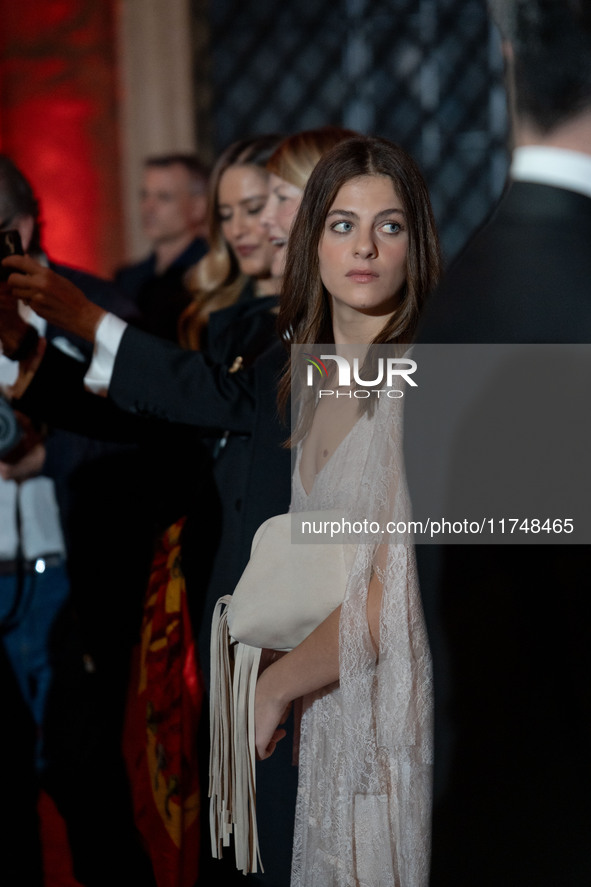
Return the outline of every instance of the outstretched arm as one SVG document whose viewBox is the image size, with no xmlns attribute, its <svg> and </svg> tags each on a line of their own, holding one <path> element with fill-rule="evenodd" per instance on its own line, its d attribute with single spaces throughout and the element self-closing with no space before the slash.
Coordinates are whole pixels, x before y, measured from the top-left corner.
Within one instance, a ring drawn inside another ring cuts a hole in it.
<svg viewBox="0 0 591 887">
<path fill-rule="evenodd" d="M 20 299 L 48 322 L 80 337 L 90 342 L 94 341 L 95 331 L 106 311 L 87 299 L 81 290 L 68 280 L 38 262 L 29 256 L 12 256 L 2 261 L 3 266 L 12 271 L 8 279 L 8 285 L 14 298 Z"/>
<path fill-rule="evenodd" d="M 107 369 L 105 385 L 113 402 L 124 411 L 180 424 L 249 434 L 256 419 L 256 389 L 259 383 L 274 392 L 278 359 L 274 357 L 255 371 L 254 367 L 234 373 L 225 361 L 219 363 L 200 352 L 192 352 L 127 325 L 114 353 L 114 364 Z M 30 328 L 19 318 L 16 308 L 17 297 L 26 302 L 39 314 L 54 324 L 92 341 L 99 326 L 97 342 L 110 315 L 89 301 L 76 286 L 28 257 L 11 257 L 3 262 L 8 267 L 16 269 L 10 276 L 6 294 L 11 303 L 6 310 L 11 316 L 5 320 L 0 315 L 0 338 L 10 343 L 5 353 L 12 357 Z M 45 374 L 46 362 L 41 363 L 42 352 L 31 353 L 35 360 L 22 371 L 13 396 L 20 398 Z M 279 369 L 285 358 L 280 349 Z"/>
</svg>

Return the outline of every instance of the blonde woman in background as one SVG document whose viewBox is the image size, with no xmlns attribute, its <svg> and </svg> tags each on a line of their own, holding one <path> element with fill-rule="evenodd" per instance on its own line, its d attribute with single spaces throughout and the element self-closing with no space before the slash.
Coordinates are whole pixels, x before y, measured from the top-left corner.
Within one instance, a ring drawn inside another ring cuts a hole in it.
<svg viewBox="0 0 591 887">
<path fill-rule="evenodd" d="M 225 149 L 216 162 L 209 181 L 207 218 L 209 251 L 187 274 L 185 284 L 192 294 L 193 300 L 181 317 L 179 323 L 179 341 L 185 347 L 197 350 L 203 347 L 206 335 L 205 330 L 210 315 L 214 312 L 228 307 L 240 301 L 248 301 L 256 297 L 278 295 L 281 281 L 273 274 L 271 267 L 276 250 L 269 242 L 260 224 L 260 217 L 269 195 L 269 175 L 264 167 L 281 138 L 274 135 L 263 135 L 237 141 Z"/>
<path fill-rule="evenodd" d="M 291 226 L 301 202 L 304 189 L 311 173 L 321 156 L 332 147 L 347 138 L 357 136 L 354 131 L 334 126 L 327 126 L 319 129 L 303 131 L 287 138 L 278 146 L 267 163 L 267 170 L 270 175 L 269 185 L 270 194 L 261 217 L 261 222 L 267 229 L 270 242 L 274 248 L 271 270 L 273 275 L 283 278 L 287 243 Z"/>
</svg>

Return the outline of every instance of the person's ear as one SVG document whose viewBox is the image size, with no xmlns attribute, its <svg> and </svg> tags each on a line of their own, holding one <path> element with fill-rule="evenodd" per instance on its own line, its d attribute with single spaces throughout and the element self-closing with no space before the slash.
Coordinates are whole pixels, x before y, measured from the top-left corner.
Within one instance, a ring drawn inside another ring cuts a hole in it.
<svg viewBox="0 0 591 887">
<path fill-rule="evenodd" d="M 193 197 L 193 201 L 192 220 L 195 225 L 203 225 L 206 219 L 207 213 L 207 194 L 195 194 Z"/>
</svg>

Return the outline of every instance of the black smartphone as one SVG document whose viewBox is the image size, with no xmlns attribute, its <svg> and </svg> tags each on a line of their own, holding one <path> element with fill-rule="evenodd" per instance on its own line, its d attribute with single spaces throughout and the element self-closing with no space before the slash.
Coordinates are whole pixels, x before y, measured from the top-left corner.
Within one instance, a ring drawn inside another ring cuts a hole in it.
<svg viewBox="0 0 591 887">
<path fill-rule="evenodd" d="M 12 255 L 24 255 L 20 234 L 18 230 L 14 229 L 0 231 L 0 261 L 5 258 Z M 0 281 L 6 281 L 12 272 L 11 270 L 0 265 Z"/>
</svg>

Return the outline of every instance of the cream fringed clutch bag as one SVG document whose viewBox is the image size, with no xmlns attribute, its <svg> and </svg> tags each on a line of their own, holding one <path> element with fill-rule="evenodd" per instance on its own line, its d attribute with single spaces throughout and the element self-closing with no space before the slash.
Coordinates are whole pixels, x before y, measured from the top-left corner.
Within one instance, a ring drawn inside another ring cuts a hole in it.
<svg viewBox="0 0 591 887">
<path fill-rule="evenodd" d="M 219 599 L 213 616 L 211 646 L 210 730 L 210 827 L 213 857 L 219 859 L 233 834 L 237 868 L 245 873 L 263 870 L 258 843 L 256 812 L 254 709 L 255 692 L 262 649 L 289 651 L 303 640 L 344 600 L 347 578 L 344 543 L 335 541 L 301 544 L 292 542 L 292 521 L 336 521 L 342 519 L 342 513 L 331 510 L 278 515 L 263 522 L 253 540 L 250 559 L 233 594 Z"/>
</svg>

